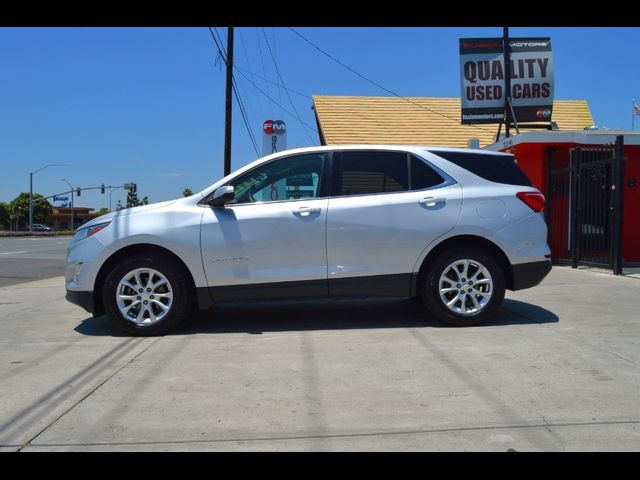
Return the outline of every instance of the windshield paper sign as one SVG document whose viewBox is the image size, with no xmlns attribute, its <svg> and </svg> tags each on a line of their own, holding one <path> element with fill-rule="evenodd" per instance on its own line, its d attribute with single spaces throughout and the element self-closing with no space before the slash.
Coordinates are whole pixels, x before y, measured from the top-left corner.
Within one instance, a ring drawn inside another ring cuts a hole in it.
<svg viewBox="0 0 640 480">
<path fill-rule="evenodd" d="M 505 74 L 502 38 L 475 38 L 471 39 L 460 39 L 460 45 L 462 124 L 485 123 L 499 123 L 503 121 L 505 100 Z M 509 43 L 510 47 L 511 97 L 517 123 L 536 122 L 550 122 L 553 102 L 553 68 L 550 38 L 510 38 Z"/>
</svg>

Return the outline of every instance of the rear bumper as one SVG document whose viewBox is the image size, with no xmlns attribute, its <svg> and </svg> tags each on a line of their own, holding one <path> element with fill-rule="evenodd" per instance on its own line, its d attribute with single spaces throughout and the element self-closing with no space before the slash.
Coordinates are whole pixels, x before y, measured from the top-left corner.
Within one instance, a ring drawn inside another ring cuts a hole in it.
<svg viewBox="0 0 640 480">
<path fill-rule="evenodd" d="M 525 263 L 512 265 L 513 279 L 512 290 L 519 290 L 529 288 L 538 285 L 548 274 L 552 268 L 551 260 L 545 260 L 545 261 Z"/>
<path fill-rule="evenodd" d="M 94 306 L 93 291 L 77 291 L 67 290 L 65 298 L 70 302 L 81 307 L 90 313 L 94 313 Z"/>
</svg>

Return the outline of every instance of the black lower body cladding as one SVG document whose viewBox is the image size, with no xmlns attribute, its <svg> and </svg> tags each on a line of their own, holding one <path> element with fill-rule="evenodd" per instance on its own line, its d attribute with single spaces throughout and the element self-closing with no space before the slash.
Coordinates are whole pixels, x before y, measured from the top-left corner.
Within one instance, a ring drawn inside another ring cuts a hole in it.
<svg viewBox="0 0 640 480">
<path fill-rule="evenodd" d="M 519 290 L 529 288 L 538 285 L 548 274 L 552 268 L 551 260 L 546 261 L 534 262 L 512 265 L 513 275 L 513 283 L 512 290 Z"/>
</svg>

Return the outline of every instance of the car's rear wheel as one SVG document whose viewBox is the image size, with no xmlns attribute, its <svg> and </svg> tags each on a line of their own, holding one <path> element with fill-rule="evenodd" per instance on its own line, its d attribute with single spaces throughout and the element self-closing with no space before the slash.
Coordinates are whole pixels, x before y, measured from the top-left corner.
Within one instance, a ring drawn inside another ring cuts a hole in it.
<svg viewBox="0 0 640 480">
<path fill-rule="evenodd" d="M 103 288 L 103 301 L 105 310 L 116 327 L 130 334 L 137 335 L 158 335 L 173 329 L 189 314 L 192 294 L 187 274 L 183 269 L 164 257 L 154 254 L 138 254 L 128 257 L 120 263 L 107 275 Z"/>
<path fill-rule="evenodd" d="M 429 309 L 439 320 L 455 326 L 467 326 L 476 325 L 486 322 L 499 308 L 504 298 L 505 290 L 505 282 L 503 270 L 492 257 L 481 250 L 472 248 L 460 248 L 453 251 L 444 253 L 437 257 L 427 269 L 422 288 L 422 296 Z"/>
</svg>

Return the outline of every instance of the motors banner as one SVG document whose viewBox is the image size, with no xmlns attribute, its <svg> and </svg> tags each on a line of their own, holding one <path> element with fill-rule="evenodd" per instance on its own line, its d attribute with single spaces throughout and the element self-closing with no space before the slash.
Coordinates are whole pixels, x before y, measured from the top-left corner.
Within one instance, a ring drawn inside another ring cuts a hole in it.
<svg viewBox="0 0 640 480">
<path fill-rule="evenodd" d="M 502 38 L 472 38 L 460 39 L 461 91 L 461 124 L 490 123 L 499 123 L 504 120 L 505 100 L 505 73 Z M 536 122 L 550 122 L 553 103 L 553 68 L 550 38 L 509 38 L 510 52 L 511 92 L 512 102 L 515 118 L 518 123 Z"/>
</svg>

